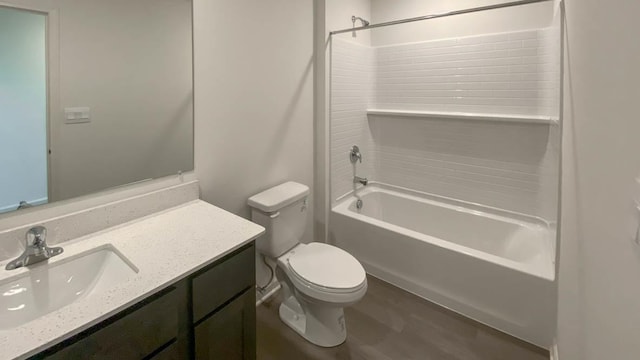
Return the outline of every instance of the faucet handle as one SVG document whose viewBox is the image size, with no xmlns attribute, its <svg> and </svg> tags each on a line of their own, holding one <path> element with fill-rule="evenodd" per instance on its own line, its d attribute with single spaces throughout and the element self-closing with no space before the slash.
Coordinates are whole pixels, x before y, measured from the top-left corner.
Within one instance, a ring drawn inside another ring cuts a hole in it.
<svg viewBox="0 0 640 360">
<path fill-rule="evenodd" d="M 362 163 L 362 156 L 360 152 L 359 148 L 357 145 L 353 145 L 350 151 L 350 160 L 352 164 L 354 164 L 359 160 L 360 163 Z"/>
<path fill-rule="evenodd" d="M 26 243 L 27 247 L 38 247 L 46 245 L 46 237 L 47 231 L 45 227 L 41 226 L 35 226 L 27 231 L 26 236 Z"/>
</svg>

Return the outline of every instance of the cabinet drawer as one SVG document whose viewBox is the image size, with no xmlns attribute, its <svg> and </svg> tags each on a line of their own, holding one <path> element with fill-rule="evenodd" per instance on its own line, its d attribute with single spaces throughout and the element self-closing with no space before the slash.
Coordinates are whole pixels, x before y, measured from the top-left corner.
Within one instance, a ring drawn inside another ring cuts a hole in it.
<svg viewBox="0 0 640 360">
<path fill-rule="evenodd" d="M 177 337 L 178 329 L 178 292 L 174 288 L 170 288 L 155 296 L 134 306 L 132 311 L 112 322 L 108 320 L 108 324 L 102 323 L 72 339 L 73 343 L 67 346 L 63 343 L 63 349 L 44 357 L 48 359 L 141 359 L 151 354 L 159 348 Z"/>
<path fill-rule="evenodd" d="M 245 290 L 255 285 L 255 247 L 252 243 L 250 246 L 236 253 L 232 254 L 228 258 L 197 275 L 192 281 L 193 297 L 193 323 L 197 322 L 235 296 Z"/>
</svg>

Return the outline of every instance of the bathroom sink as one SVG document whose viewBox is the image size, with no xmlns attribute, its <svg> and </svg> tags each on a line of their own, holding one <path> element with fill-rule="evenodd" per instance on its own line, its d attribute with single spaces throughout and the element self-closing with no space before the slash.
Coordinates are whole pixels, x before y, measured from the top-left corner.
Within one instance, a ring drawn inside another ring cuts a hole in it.
<svg viewBox="0 0 640 360">
<path fill-rule="evenodd" d="M 51 264 L 36 265 L 27 272 L 0 282 L 0 330 L 9 330 L 52 312 L 83 298 L 94 294 L 103 292 L 126 280 L 137 273 L 138 269 L 119 253 L 117 249 L 110 245 L 106 245 Z"/>
</svg>

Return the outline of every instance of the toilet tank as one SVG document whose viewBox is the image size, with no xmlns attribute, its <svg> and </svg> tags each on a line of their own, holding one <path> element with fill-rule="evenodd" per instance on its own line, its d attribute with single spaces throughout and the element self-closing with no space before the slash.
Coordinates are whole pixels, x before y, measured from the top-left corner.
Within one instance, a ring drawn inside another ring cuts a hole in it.
<svg viewBox="0 0 640 360">
<path fill-rule="evenodd" d="M 287 182 L 264 191 L 249 198 L 248 203 L 252 210 L 252 221 L 266 228 L 265 234 L 256 240 L 256 247 L 259 252 L 271 258 L 277 258 L 299 243 L 305 231 L 307 223 L 307 200 L 309 193 L 309 188 L 305 185 L 294 182 Z"/>
</svg>

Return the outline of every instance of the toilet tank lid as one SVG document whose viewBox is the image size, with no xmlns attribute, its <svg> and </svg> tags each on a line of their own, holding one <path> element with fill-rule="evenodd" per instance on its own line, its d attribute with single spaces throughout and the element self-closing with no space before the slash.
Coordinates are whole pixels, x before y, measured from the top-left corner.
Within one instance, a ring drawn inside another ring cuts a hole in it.
<svg viewBox="0 0 640 360">
<path fill-rule="evenodd" d="M 291 204 L 296 202 L 309 195 L 309 187 L 302 184 L 290 181 L 271 188 L 253 196 L 248 199 L 248 205 L 261 211 L 269 213 L 277 211 Z"/>
</svg>

